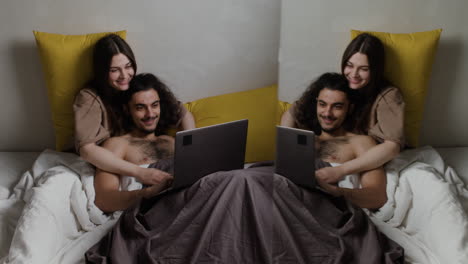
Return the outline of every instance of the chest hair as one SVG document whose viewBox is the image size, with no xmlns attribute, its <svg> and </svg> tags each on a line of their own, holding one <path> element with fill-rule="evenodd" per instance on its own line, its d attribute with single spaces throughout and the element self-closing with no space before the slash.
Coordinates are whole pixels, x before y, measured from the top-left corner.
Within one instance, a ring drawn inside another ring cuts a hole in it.
<svg viewBox="0 0 468 264">
<path fill-rule="evenodd" d="M 346 138 L 337 138 L 339 139 L 334 139 L 319 141 L 317 152 L 318 153 L 318 157 L 323 160 L 339 160 L 340 153 L 339 153 L 341 148 L 345 145 L 349 143 L 349 140 Z"/>
<path fill-rule="evenodd" d="M 162 138 L 158 138 L 155 140 L 151 140 L 131 139 L 130 144 L 138 149 L 144 159 L 147 160 L 147 159 L 156 161 L 156 160 L 172 158 L 174 153 L 174 148 L 173 143 L 169 140 Z"/>
</svg>

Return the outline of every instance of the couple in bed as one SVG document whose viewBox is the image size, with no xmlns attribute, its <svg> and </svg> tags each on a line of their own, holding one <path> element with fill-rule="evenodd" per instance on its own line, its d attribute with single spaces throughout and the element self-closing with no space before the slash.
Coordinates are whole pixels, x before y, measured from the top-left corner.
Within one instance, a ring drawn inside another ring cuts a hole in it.
<svg viewBox="0 0 468 264">
<path fill-rule="evenodd" d="M 110 260 L 114 263 L 152 262 L 159 263 L 214 263 L 218 261 L 230 263 L 281 263 L 286 262 L 321 263 L 328 261 L 339 263 L 396 263 L 402 256 L 402 250 L 379 233 L 362 210 L 346 205 L 344 198 L 357 206 L 368 208 L 378 208 L 386 202 L 385 175 L 381 168 L 363 173 L 360 177 L 360 189 L 340 188 L 319 179 L 320 186 L 331 195 L 319 191 L 312 192 L 301 189 L 280 176 L 273 176 L 272 167 L 255 167 L 250 169 L 216 173 L 209 175 L 188 188 L 152 199 L 148 199 L 164 188 L 166 184 L 156 185 L 140 190 L 130 191 L 119 191 L 120 179 L 118 175 L 98 170 L 95 178 L 96 204 L 104 211 L 126 210 L 112 231 L 103 240 L 88 251 L 86 256 L 89 263 L 103 263 Z M 127 116 L 133 126 L 129 134 L 108 139 L 103 146 L 122 158 L 136 164 L 155 163 L 154 167 L 167 171 L 174 147 L 174 139 L 164 135 L 156 136 L 155 132 L 165 107 L 168 94 L 173 97 L 164 85 L 152 74 L 142 74 L 134 77 L 123 99 Z M 316 113 L 322 128 L 317 147 L 320 158 L 325 161 L 339 163 L 358 157 L 376 144 L 370 137 L 351 134 L 344 127 L 351 105 L 346 79 L 338 74 L 327 73 L 319 77 L 311 86 L 317 96 Z M 169 175 L 163 183 L 170 181 Z"/>
<path fill-rule="evenodd" d="M 120 112 L 129 120 L 119 119 L 115 112 L 103 111 L 113 118 L 103 119 L 102 124 L 107 125 L 107 132 L 104 126 L 100 126 L 97 134 L 104 134 L 103 140 L 109 137 L 111 119 L 123 124 L 126 120 L 132 129 L 127 133 L 107 140 L 102 147 L 92 142 L 87 144 L 85 140 L 77 144 L 77 149 L 99 168 L 96 177 L 96 204 L 105 211 L 121 210 L 133 206 L 123 214 L 113 231 L 87 253 L 89 263 L 111 261 L 125 263 L 155 261 L 159 263 L 215 262 L 242 263 L 282 263 L 286 261 L 310 263 L 328 261 L 344 263 L 384 262 L 393 263 L 402 257 L 401 250 L 379 234 L 361 210 L 345 206 L 344 200 L 335 196 L 343 196 L 360 207 L 379 208 L 385 201 L 385 182 L 381 169 L 371 170 L 361 176 L 361 189 L 352 190 L 333 186 L 334 181 L 316 174 L 321 187 L 333 195 L 329 196 L 323 193 L 306 192 L 285 180 L 274 176 L 270 167 L 262 167 L 239 171 L 214 173 L 188 189 L 152 200 L 142 199 L 153 196 L 166 186 L 172 176 L 162 171 L 168 168 L 164 161 L 173 152 L 173 139 L 158 133 L 163 125 L 182 119 L 182 128 L 187 115 L 170 93 L 173 113 L 163 106 L 168 89 L 152 75 L 140 75 L 133 77 L 136 67 L 134 63 L 125 61 L 114 67 L 114 56 L 111 62 L 108 80 L 109 86 L 125 86 L 118 102 L 124 106 Z M 375 149 L 375 143 L 367 137 L 355 136 L 345 131 L 342 122 L 349 121 L 347 115 L 350 105 L 348 93 L 330 87 L 347 85 L 346 79 L 334 74 L 326 74 L 317 80 L 329 80 L 327 86 L 316 85 L 322 97 L 317 107 L 317 116 L 325 128 L 321 135 L 319 150 L 325 160 L 340 163 L 363 156 L 369 150 Z M 106 168 L 106 162 L 114 166 L 106 157 L 129 168 L 128 164 L 145 164 L 157 161 L 152 179 L 134 172 L 126 174 L 117 168 Z M 116 175 L 138 176 L 142 182 L 151 184 L 150 188 L 129 192 L 119 190 L 120 178 Z M 85 155 L 86 146 L 99 149 L 91 155 L 99 158 L 95 158 Z M 300 212 L 308 211 L 306 215 L 291 215 L 287 213 L 300 208 Z M 101 99 L 95 95 L 93 103 L 100 107 L 103 116 Z M 75 113 L 80 114 L 80 95 L 75 103 Z M 120 73 L 115 82 L 111 82 L 114 69 Z M 308 228 L 308 224 L 321 226 L 312 230 Z M 298 217 L 303 217 L 301 226 L 296 223 Z M 285 234 L 297 234 L 293 238 Z M 314 205 L 320 205 L 319 211 Z"/>
<path fill-rule="evenodd" d="M 125 124 L 123 118 L 128 108 L 121 100 L 127 90 L 137 68 L 133 52 L 126 42 L 116 35 L 109 35 L 100 40 L 95 46 L 93 60 L 94 78 L 77 96 L 74 104 L 75 116 L 75 148 L 82 157 L 103 171 L 120 175 L 133 176 L 143 183 L 149 185 L 155 184 L 154 189 L 158 189 L 166 183 L 170 177 L 167 173 L 157 169 L 139 167 L 101 145 L 109 136 L 120 136 L 129 132 L 129 123 Z M 398 89 L 390 85 L 383 76 L 384 66 L 384 47 L 380 40 L 368 34 L 361 34 L 350 43 L 344 52 L 341 64 L 342 73 L 346 78 L 354 102 L 345 127 L 349 131 L 370 136 L 380 143 L 361 153 L 358 157 L 345 160 L 341 166 L 321 168 L 315 173 L 319 182 L 330 184 L 337 183 L 347 175 L 364 172 L 378 168 L 396 156 L 404 145 L 403 120 L 404 104 L 401 94 Z M 314 107 L 318 93 L 312 91 L 314 87 L 309 87 L 298 101 L 282 116 L 281 125 L 313 130 L 320 135 L 320 127 Z M 170 94 L 172 102 L 167 104 L 158 123 L 156 133 L 160 136 L 170 125 L 183 129 L 190 129 L 195 127 L 193 116 Z M 325 125 L 333 120 L 323 119 Z M 153 125 L 155 120 L 149 119 L 149 124 Z"/>
</svg>

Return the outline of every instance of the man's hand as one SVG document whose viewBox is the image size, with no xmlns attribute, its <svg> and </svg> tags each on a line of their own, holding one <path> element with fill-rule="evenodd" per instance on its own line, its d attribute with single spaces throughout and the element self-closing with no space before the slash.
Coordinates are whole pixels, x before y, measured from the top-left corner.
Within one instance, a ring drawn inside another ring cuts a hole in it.
<svg viewBox="0 0 468 264">
<path fill-rule="evenodd" d="M 345 176 L 340 167 L 342 166 L 338 166 L 336 167 L 325 167 L 315 171 L 315 176 L 317 179 L 326 183 L 336 183 L 342 180 Z"/>
<path fill-rule="evenodd" d="M 333 184 L 329 184 L 317 178 L 317 182 L 320 187 L 325 191 L 330 194 L 336 197 L 342 196 L 344 194 L 341 192 L 341 188 Z"/>
<path fill-rule="evenodd" d="M 164 177 L 161 182 L 160 182 L 149 187 L 143 189 L 144 193 L 144 198 L 150 198 L 159 193 L 163 190 L 169 187 L 172 182 L 173 178 L 172 175 L 168 174 L 170 175 Z"/>
<path fill-rule="evenodd" d="M 167 180 L 170 179 L 172 180 L 172 176 L 168 173 L 154 168 L 141 168 L 140 172 L 137 178 L 141 183 L 148 185 L 158 185 L 166 183 Z"/>
</svg>

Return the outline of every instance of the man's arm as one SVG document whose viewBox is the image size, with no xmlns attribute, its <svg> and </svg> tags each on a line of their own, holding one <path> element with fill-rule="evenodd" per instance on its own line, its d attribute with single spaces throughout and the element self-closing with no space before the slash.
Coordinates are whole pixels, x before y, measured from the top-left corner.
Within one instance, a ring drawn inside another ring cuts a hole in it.
<svg viewBox="0 0 468 264">
<path fill-rule="evenodd" d="M 288 110 L 284 112 L 281 118 L 280 123 L 281 126 L 290 127 L 296 127 L 295 120 L 295 119 L 292 115 L 289 110 Z M 294 107 L 293 105 L 292 107 Z"/>
<path fill-rule="evenodd" d="M 148 198 L 156 194 L 166 187 L 168 181 L 171 177 L 170 176 L 164 177 L 161 179 L 159 184 L 152 185 L 151 187 L 140 190 L 130 191 L 119 191 L 120 183 L 120 176 L 112 173 L 97 169 L 94 181 L 95 193 L 96 193 L 95 202 L 96 206 L 105 212 L 112 212 L 126 209 L 134 204 L 144 197 Z M 125 140 L 120 138 L 111 138 L 104 143 L 103 147 L 105 148 L 121 159 L 125 158 L 126 151 L 129 143 Z"/>
<path fill-rule="evenodd" d="M 161 191 L 166 187 L 166 184 L 157 184 L 150 187 L 139 190 L 129 191 L 120 191 L 119 189 L 120 183 L 119 176 L 98 169 L 95 178 L 95 183 L 94 181 L 96 195 L 95 199 L 95 203 L 98 208 L 107 213 L 126 209 L 138 202 L 143 198 L 149 198 L 155 195 Z"/>
<path fill-rule="evenodd" d="M 381 207 L 385 204 L 387 200 L 386 189 L 386 177 L 383 168 L 379 168 L 363 173 L 361 176 L 360 180 L 362 188 L 360 189 L 354 189 L 342 188 L 332 184 L 327 183 L 318 179 L 317 180 L 318 184 L 327 192 L 335 196 L 342 196 L 353 204 L 362 208 L 377 209 Z"/>
<path fill-rule="evenodd" d="M 387 202 L 386 187 L 386 175 L 383 168 L 381 167 L 364 172 L 360 176 L 361 189 L 355 189 L 341 188 L 335 185 L 329 184 L 317 177 L 318 184 L 325 190 L 336 196 L 343 196 L 352 203 L 362 208 L 377 209 L 383 206 Z M 357 157 L 362 156 L 369 149 L 375 146 L 375 141 L 371 138 L 367 136 L 358 136 L 352 139 L 351 146 Z"/>
<path fill-rule="evenodd" d="M 196 128 L 195 121 L 195 119 L 193 115 L 190 111 L 187 110 L 185 114 L 182 118 L 181 122 L 180 127 L 182 130 L 188 130 Z"/>
<path fill-rule="evenodd" d="M 339 190 L 344 197 L 352 203 L 360 207 L 364 208 L 373 209 L 377 209 L 381 207 L 385 204 L 387 200 L 386 189 L 386 177 L 385 172 L 383 168 L 380 168 L 365 172 L 361 176 L 360 180 L 362 188 L 360 189 L 355 189 L 339 188 Z"/>
</svg>

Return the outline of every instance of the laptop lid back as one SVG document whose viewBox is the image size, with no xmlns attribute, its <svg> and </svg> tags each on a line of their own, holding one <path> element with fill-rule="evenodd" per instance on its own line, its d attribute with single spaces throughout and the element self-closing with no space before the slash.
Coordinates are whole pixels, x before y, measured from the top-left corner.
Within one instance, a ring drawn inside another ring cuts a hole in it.
<svg viewBox="0 0 468 264">
<path fill-rule="evenodd" d="M 276 147 L 275 173 L 288 178 L 295 183 L 304 187 L 313 188 L 316 186 L 315 173 L 315 134 L 311 131 L 287 127 L 277 126 Z"/>
<path fill-rule="evenodd" d="M 174 160 L 174 178 L 172 188 L 178 188 L 188 186 L 194 183 L 199 179 L 209 174 L 219 171 L 242 169 L 244 165 L 248 123 L 248 119 L 236 121 L 184 131 L 176 132 Z"/>
</svg>

